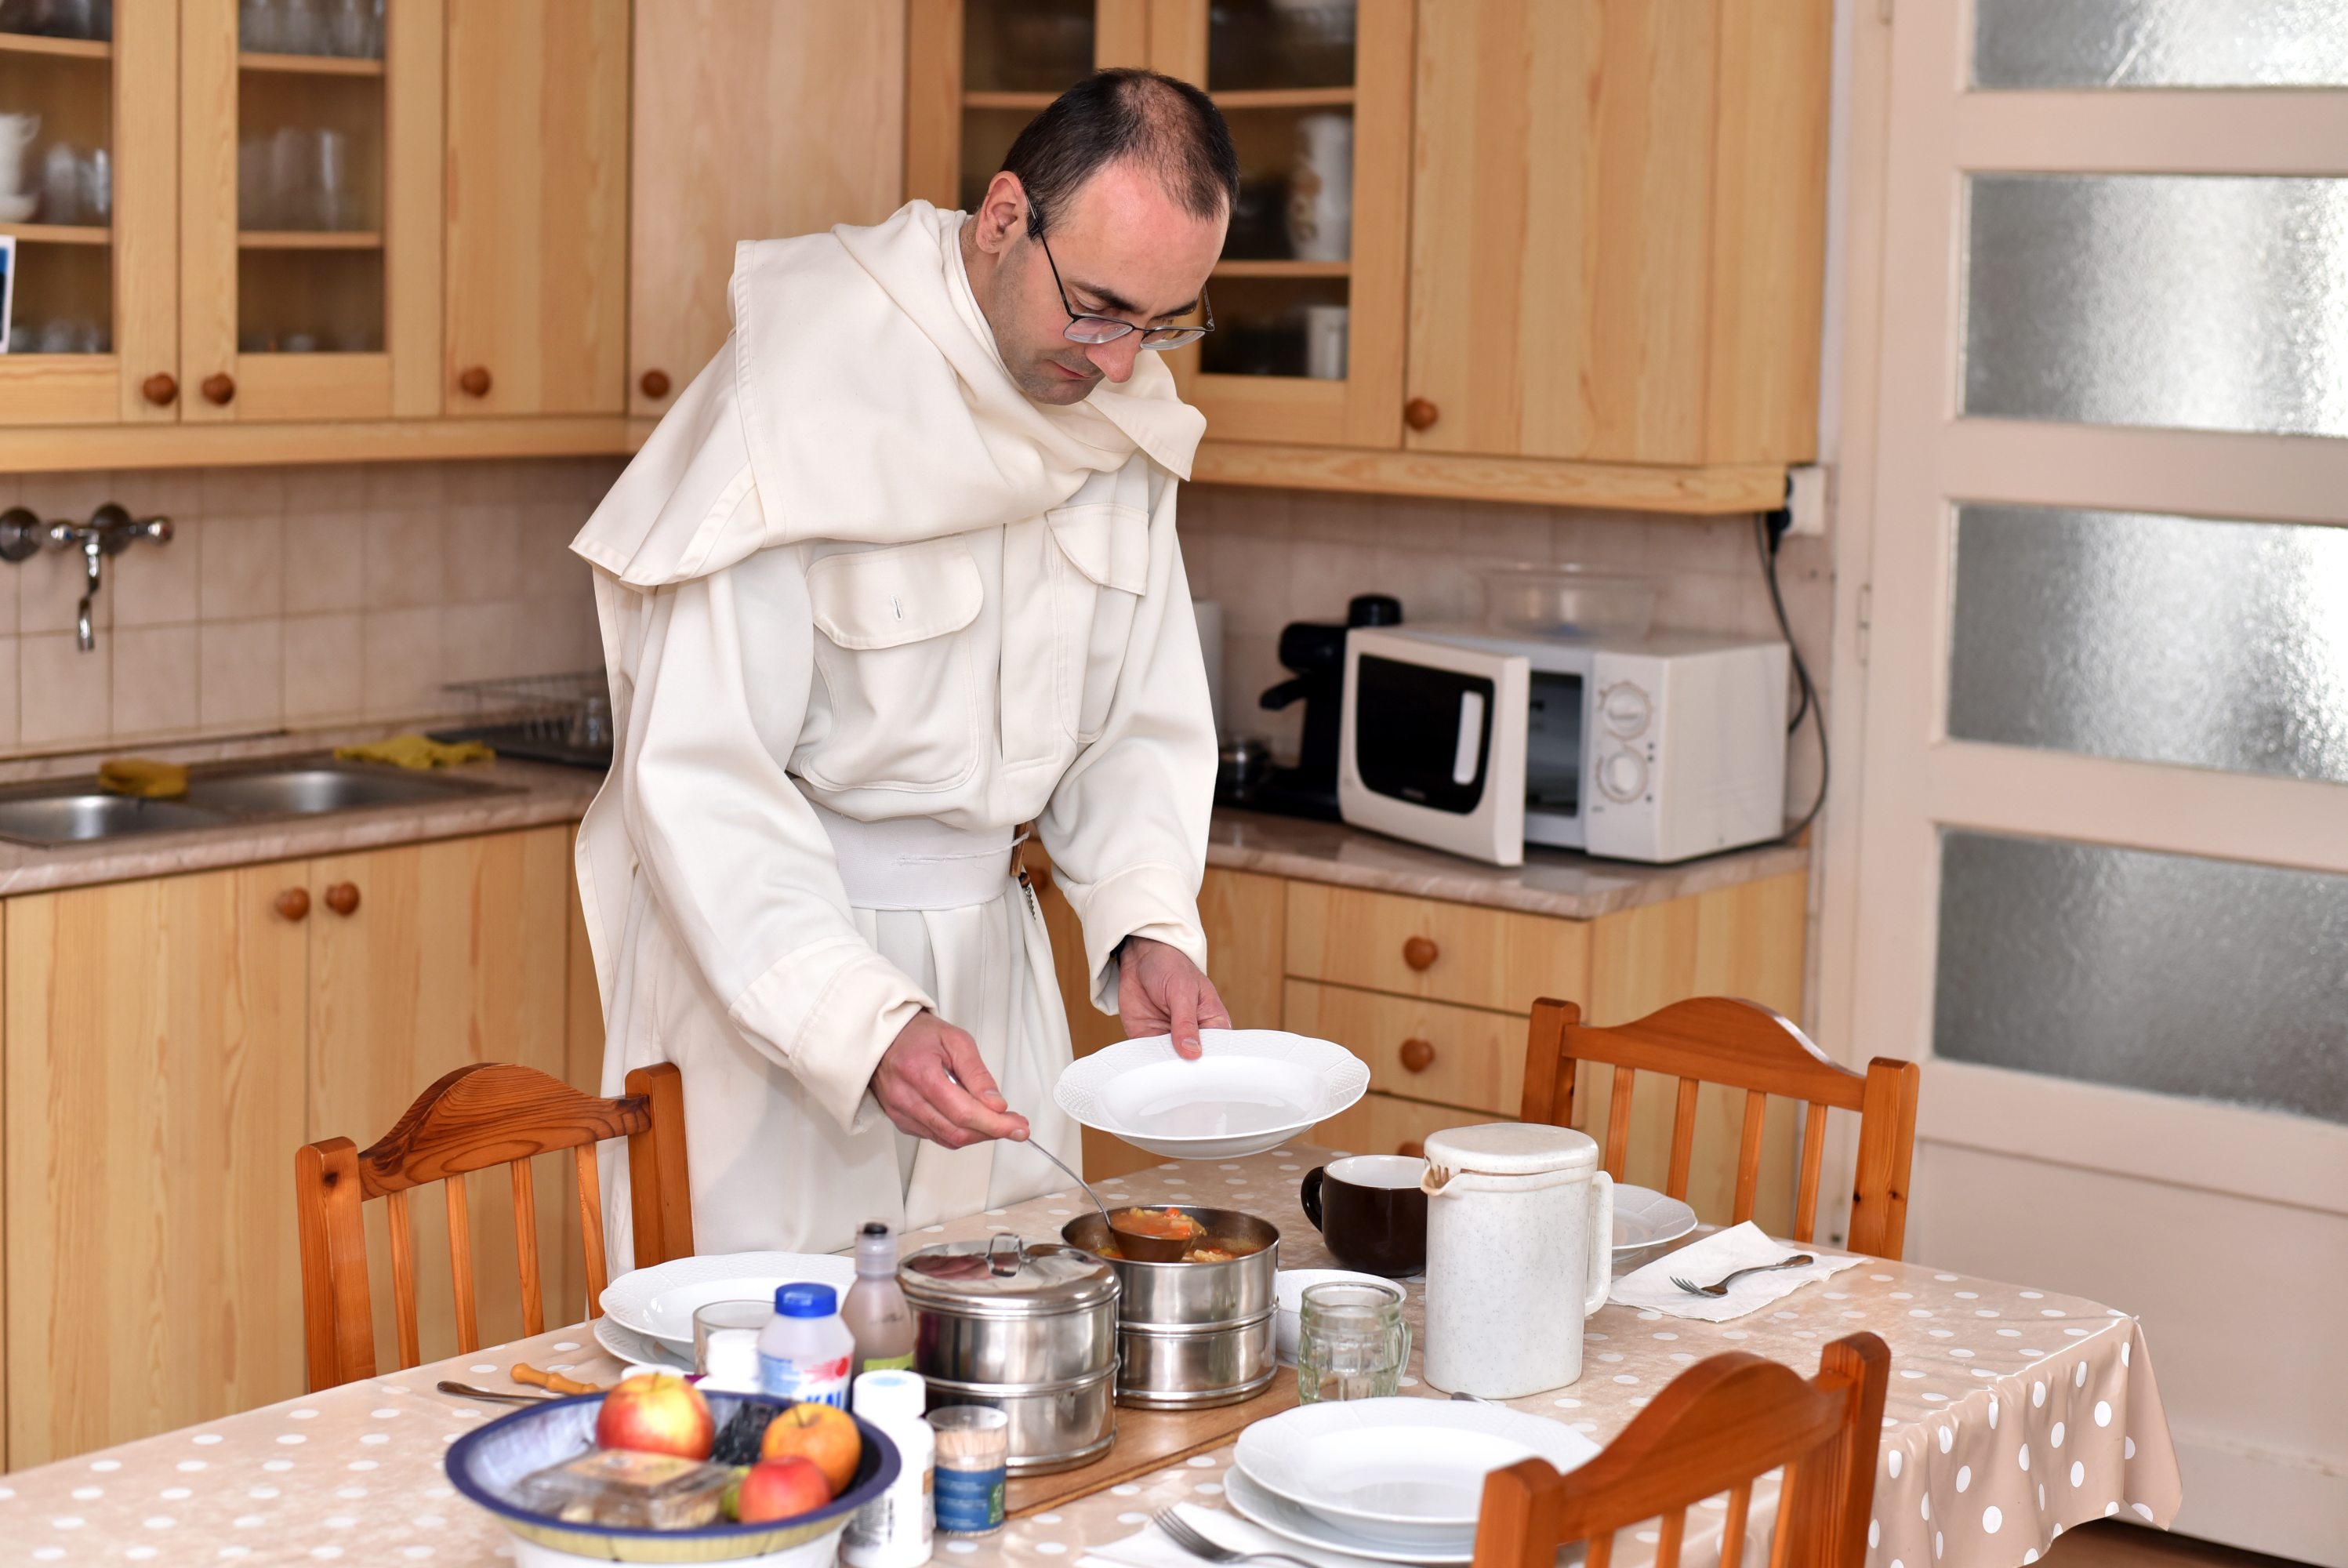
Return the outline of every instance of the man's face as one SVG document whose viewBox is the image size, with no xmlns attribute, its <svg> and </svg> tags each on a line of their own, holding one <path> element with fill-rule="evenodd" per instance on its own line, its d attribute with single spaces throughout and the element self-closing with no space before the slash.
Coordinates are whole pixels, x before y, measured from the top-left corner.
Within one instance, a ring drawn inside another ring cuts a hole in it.
<svg viewBox="0 0 2348 1568">
<path fill-rule="evenodd" d="M 978 214 L 975 244 L 994 263 L 983 285 L 974 273 L 973 284 L 1010 374 L 1028 397 L 1061 407 L 1083 401 L 1103 377 L 1122 384 L 1143 349 L 1139 331 L 1104 344 L 1086 345 L 1065 337 L 1070 310 L 1152 327 L 1191 319 L 1209 273 L 1222 248 L 1226 218 L 1200 219 L 1182 210 L 1151 172 L 1122 162 L 1097 171 L 1052 218 L 1048 237 L 1061 287 L 1056 287 L 1043 243 L 1025 232 L 1026 201 L 1015 177 L 998 173 Z"/>
</svg>

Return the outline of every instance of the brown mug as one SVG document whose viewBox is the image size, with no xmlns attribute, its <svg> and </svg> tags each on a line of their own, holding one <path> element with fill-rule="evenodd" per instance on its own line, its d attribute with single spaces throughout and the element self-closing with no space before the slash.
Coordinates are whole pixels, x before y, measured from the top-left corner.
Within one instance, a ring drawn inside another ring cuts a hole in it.
<svg viewBox="0 0 2348 1568">
<path fill-rule="evenodd" d="M 1394 1155 L 1367 1155 L 1342 1158 L 1306 1172 L 1300 1188 L 1300 1202 L 1308 1220 L 1320 1231 L 1333 1257 L 1344 1268 L 1394 1278 L 1418 1274 L 1425 1268 L 1428 1200 L 1420 1184 L 1427 1165 L 1424 1159 Z"/>
</svg>

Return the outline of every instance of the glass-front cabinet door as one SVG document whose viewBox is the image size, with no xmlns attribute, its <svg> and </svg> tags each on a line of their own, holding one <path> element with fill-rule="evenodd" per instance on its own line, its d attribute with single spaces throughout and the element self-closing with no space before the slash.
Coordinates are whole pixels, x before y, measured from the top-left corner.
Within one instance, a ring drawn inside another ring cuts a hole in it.
<svg viewBox="0 0 2348 1568">
<path fill-rule="evenodd" d="M 180 396 L 175 335 L 175 139 L 177 0 L 0 0 L 0 234 L 15 242 L 0 292 L 7 309 L 6 356 L 0 358 L 0 422 L 57 424 L 170 421 L 178 417 Z"/>
<path fill-rule="evenodd" d="M 442 0 L 181 0 L 181 354 L 190 421 L 383 418 L 438 413 L 439 181 L 443 37 Z"/>
<path fill-rule="evenodd" d="M 949 211 L 974 206 L 1020 129 L 1057 95 L 1097 68 L 1147 65 L 1149 0 L 911 0 L 909 7 L 906 193 Z"/>
<path fill-rule="evenodd" d="M 1150 66 L 1205 87 L 1229 119 L 1240 156 L 1242 182 L 1222 257 L 1209 284 L 1216 331 L 1174 357 L 1188 397 L 1208 414 L 1209 438 L 1389 448 L 1400 445 L 1413 10 L 1407 0 L 1152 0 Z"/>
</svg>

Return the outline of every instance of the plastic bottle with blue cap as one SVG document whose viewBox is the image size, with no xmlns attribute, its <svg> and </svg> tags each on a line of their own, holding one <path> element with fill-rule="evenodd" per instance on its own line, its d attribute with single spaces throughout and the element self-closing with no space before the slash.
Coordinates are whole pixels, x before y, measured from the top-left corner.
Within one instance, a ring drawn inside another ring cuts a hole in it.
<svg viewBox="0 0 2348 1568">
<path fill-rule="evenodd" d="M 761 1391 L 768 1397 L 797 1402 L 822 1403 L 847 1408 L 855 1338 L 839 1315 L 836 1291 L 827 1284 L 794 1283 L 778 1287 L 775 1297 L 775 1314 L 757 1339 Z"/>
</svg>

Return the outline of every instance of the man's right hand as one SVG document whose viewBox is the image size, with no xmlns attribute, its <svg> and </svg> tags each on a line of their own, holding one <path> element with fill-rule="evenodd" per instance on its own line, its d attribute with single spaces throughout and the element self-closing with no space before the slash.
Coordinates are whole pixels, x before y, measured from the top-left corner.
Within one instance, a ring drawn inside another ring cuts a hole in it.
<svg viewBox="0 0 2348 1568">
<path fill-rule="evenodd" d="M 1025 1119 L 1010 1111 L 970 1035 L 924 1009 L 907 1024 L 888 1047 L 872 1075 L 870 1089 L 880 1106 L 898 1130 L 954 1150 L 995 1138 L 1025 1141 L 1030 1133 Z"/>
</svg>

